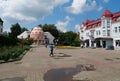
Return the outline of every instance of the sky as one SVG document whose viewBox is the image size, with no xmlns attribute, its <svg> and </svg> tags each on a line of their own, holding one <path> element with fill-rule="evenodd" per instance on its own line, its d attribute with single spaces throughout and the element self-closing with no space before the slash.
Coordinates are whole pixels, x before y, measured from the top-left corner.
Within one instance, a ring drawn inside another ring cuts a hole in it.
<svg viewBox="0 0 120 81">
<path fill-rule="evenodd" d="M 14 23 L 19 23 L 21 27 L 24 27 L 30 30 L 36 26 L 40 24 L 54 24 L 57 28 L 57 29 L 62 31 L 64 32 L 69 31 L 78 32 L 79 30 L 80 24 L 86 20 L 86 19 L 93 20 L 94 20 L 101 17 L 103 13 L 106 9 L 110 10 L 113 13 L 115 13 L 120 11 L 120 0 L 0 0 L 0 16 L 4 22 L 4 31 L 10 31 L 11 25 L 16 24 Z"/>
</svg>

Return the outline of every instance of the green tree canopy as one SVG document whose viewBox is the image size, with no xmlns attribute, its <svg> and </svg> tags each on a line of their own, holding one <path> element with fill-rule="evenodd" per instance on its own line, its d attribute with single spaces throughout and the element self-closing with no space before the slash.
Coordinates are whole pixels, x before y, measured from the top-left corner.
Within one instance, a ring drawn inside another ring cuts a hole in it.
<svg viewBox="0 0 120 81">
<path fill-rule="evenodd" d="M 77 35 L 78 36 L 77 34 L 71 31 L 70 31 L 63 33 L 64 32 L 59 32 L 58 43 L 58 44 L 63 45 L 74 45 L 74 42 L 78 39 Z"/>
<path fill-rule="evenodd" d="M 17 38 L 17 34 L 18 36 L 21 32 L 21 25 L 20 27 L 19 23 L 15 23 L 17 24 L 13 24 L 11 28 L 10 27 L 11 32 L 12 33 L 10 33 L 12 37 Z"/>
<path fill-rule="evenodd" d="M 28 31 L 28 29 L 24 27 L 21 28 L 21 33 L 25 32 L 23 31 Z"/>
<path fill-rule="evenodd" d="M 50 32 L 55 38 L 56 40 L 58 37 L 59 33 L 55 25 L 53 24 L 47 24 L 41 25 L 41 24 L 38 26 L 42 27 L 43 31 L 46 32 Z"/>
</svg>

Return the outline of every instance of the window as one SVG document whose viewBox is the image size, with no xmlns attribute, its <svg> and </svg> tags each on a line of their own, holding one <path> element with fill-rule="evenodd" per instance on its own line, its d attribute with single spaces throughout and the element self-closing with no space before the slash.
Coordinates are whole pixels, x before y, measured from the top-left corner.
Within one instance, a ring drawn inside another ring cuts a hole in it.
<svg viewBox="0 0 120 81">
<path fill-rule="evenodd" d="M 99 29 L 99 31 L 99 36 L 101 33 Z"/>
<path fill-rule="evenodd" d="M 103 30 L 103 36 L 106 36 L 106 30 Z"/>
<path fill-rule="evenodd" d="M 105 27 L 105 21 L 102 21 L 103 27 L 104 29 Z"/>
<path fill-rule="evenodd" d="M 96 31 L 96 35 L 98 35 L 98 31 Z"/>
<path fill-rule="evenodd" d="M 107 30 L 107 36 L 110 36 L 110 30 Z"/>
<path fill-rule="evenodd" d="M 115 33 L 117 33 L 117 27 L 115 27 Z"/>
<path fill-rule="evenodd" d="M 89 35 L 89 33 L 86 33 L 87 38 Z"/>
<path fill-rule="evenodd" d="M 120 40 L 116 40 L 116 46 L 120 46 Z"/>
<path fill-rule="evenodd" d="M 83 37 L 80 38 L 83 39 Z"/>
<path fill-rule="evenodd" d="M 83 33 L 83 29 L 81 32 Z"/>
<path fill-rule="evenodd" d="M 110 20 L 107 20 L 107 26 L 109 29 L 110 25 Z"/>
</svg>

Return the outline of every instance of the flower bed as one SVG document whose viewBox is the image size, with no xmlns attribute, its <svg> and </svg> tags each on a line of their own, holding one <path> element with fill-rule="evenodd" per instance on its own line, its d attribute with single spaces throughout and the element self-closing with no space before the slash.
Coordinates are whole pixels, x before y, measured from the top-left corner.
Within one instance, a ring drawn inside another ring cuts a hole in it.
<svg viewBox="0 0 120 81">
<path fill-rule="evenodd" d="M 56 46 L 56 48 L 61 49 L 72 49 L 76 47 L 71 46 Z"/>
</svg>

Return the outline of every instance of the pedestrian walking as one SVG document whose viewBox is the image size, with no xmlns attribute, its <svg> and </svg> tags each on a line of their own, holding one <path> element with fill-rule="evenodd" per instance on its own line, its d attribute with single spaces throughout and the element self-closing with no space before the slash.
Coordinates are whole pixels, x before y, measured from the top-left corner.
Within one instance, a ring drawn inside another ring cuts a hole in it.
<svg viewBox="0 0 120 81">
<path fill-rule="evenodd" d="M 54 48 L 54 44 L 50 44 L 50 56 L 51 56 L 55 55 L 53 53 Z"/>
</svg>

